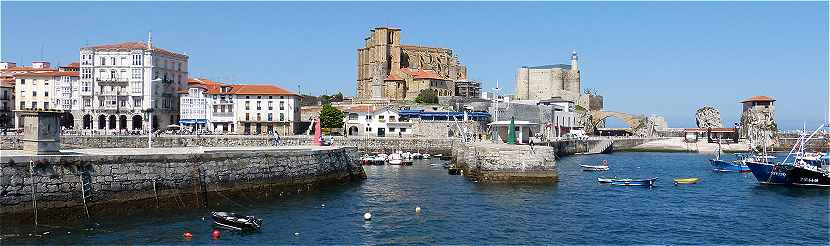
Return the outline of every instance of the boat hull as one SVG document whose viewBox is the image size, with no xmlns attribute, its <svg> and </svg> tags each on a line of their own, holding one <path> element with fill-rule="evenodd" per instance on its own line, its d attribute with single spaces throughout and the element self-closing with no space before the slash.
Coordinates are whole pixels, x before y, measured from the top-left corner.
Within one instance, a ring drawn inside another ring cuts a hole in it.
<svg viewBox="0 0 830 246">
<path fill-rule="evenodd" d="M 639 180 L 625 179 L 618 179 L 614 180 L 610 183 L 611 185 L 620 186 L 654 186 L 655 182 L 656 182 L 657 178 L 652 178 L 654 179 L 643 179 Z"/>
<path fill-rule="evenodd" d="M 830 174 L 821 171 L 817 169 L 810 169 L 800 166 L 794 166 L 790 171 L 788 175 L 788 179 L 792 185 L 801 186 L 828 187 L 830 187 Z"/>
<path fill-rule="evenodd" d="M 605 171 L 609 170 L 609 167 L 607 166 L 599 166 L 583 165 L 579 165 L 582 167 L 583 171 Z"/>
<path fill-rule="evenodd" d="M 726 161 L 720 160 L 716 160 L 712 159 L 709 163 L 713 166 L 713 170 L 719 172 L 751 172 L 750 168 L 746 165 L 733 162 Z"/>
<path fill-rule="evenodd" d="M 698 182 L 699 180 L 699 178 L 679 178 L 673 180 L 675 185 L 682 184 L 694 184 Z"/>
<path fill-rule="evenodd" d="M 792 170 L 792 166 L 751 161 L 747 161 L 746 164 L 750 169 L 754 177 L 762 184 L 783 185 L 787 185 L 791 184 L 788 177 L 788 173 Z"/>
</svg>

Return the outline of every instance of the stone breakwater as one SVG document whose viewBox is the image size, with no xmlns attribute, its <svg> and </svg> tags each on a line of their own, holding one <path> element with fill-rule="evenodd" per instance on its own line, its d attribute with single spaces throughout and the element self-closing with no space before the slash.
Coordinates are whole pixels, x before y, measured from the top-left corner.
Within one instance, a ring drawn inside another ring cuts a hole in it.
<svg viewBox="0 0 830 246">
<path fill-rule="evenodd" d="M 548 183 L 558 181 L 558 172 L 556 168 L 554 148 L 545 146 L 512 145 L 488 143 L 468 143 L 457 145 L 453 150 L 455 164 L 463 170 L 466 176 L 477 181 L 487 183 Z"/>
<path fill-rule="evenodd" d="M 389 153 L 397 150 L 413 152 L 440 154 L 449 154 L 452 147 L 461 141 L 455 138 L 405 138 L 389 137 L 385 138 L 375 137 L 339 137 L 333 137 L 334 146 L 355 147 L 358 151 L 365 152 Z M 274 146 L 274 138 L 269 136 L 241 135 L 166 135 L 153 138 L 153 147 L 234 147 L 257 146 Z M 109 148 L 147 148 L 147 136 L 61 136 L 62 149 Z M 15 150 L 22 149 L 22 143 L 17 136 L 0 136 L 0 150 Z M 312 136 L 287 136 L 281 138 L 283 145 L 294 146 L 311 145 Z"/>
<path fill-rule="evenodd" d="M 347 181 L 365 179 L 365 173 L 357 161 L 357 154 L 354 148 L 345 147 L 285 148 L 207 148 L 200 150 L 195 148 L 135 149 L 87 149 L 61 155 L 29 156 L 5 150 L 0 161 L 0 221 L 32 221 L 35 198 L 41 223 L 45 220 L 70 220 L 90 214 L 94 216 L 117 210 L 129 209 L 129 204 L 141 204 L 132 207 L 140 211 L 141 207 L 208 207 L 211 201 L 221 200 L 224 192 L 258 189 L 296 191 L 306 190 L 321 183 Z"/>
</svg>

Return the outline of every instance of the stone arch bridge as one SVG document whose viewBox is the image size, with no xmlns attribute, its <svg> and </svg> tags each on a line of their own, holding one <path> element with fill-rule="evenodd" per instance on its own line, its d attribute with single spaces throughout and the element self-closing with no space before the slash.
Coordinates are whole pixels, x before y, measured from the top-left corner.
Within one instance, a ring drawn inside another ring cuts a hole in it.
<svg viewBox="0 0 830 246">
<path fill-rule="evenodd" d="M 627 124 L 630 128 L 635 129 L 641 127 L 647 119 L 645 116 L 639 115 L 635 115 L 627 113 L 610 111 L 590 111 L 591 121 L 592 126 L 594 129 L 607 118 L 612 117 L 617 118 L 621 120 Z"/>
</svg>

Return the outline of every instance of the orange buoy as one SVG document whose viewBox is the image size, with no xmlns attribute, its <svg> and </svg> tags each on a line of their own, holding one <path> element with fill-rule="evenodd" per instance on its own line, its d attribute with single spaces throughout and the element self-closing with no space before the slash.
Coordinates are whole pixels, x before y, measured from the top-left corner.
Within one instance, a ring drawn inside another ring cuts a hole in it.
<svg viewBox="0 0 830 246">
<path fill-rule="evenodd" d="M 212 239 L 217 240 L 220 238 L 221 234 L 219 230 L 215 229 L 214 229 L 211 234 L 212 238 Z"/>
<path fill-rule="evenodd" d="M 187 231 L 185 233 L 184 231 L 183 237 L 188 240 L 192 239 L 193 235 L 191 232 Z"/>
</svg>

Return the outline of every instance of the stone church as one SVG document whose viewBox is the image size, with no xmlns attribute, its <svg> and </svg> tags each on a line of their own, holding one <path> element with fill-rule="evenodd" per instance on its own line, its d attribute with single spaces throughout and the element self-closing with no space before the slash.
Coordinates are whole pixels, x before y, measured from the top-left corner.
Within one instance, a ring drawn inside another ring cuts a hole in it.
<svg viewBox="0 0 830 246">
<path fill-rule="evenodd" d="M 462 65 L 451 49 L 400 44 L 400 29 L 384 27 L 379 27 L 371 30 L 370 35 L 364 40 L 364 47 L 358 49 L 357 100 L 414 100 L 421 90 L 433 90 L 440 96 L 455 96 L 455 82 L 467 80 L 466 66 Z"/>
</svg>

